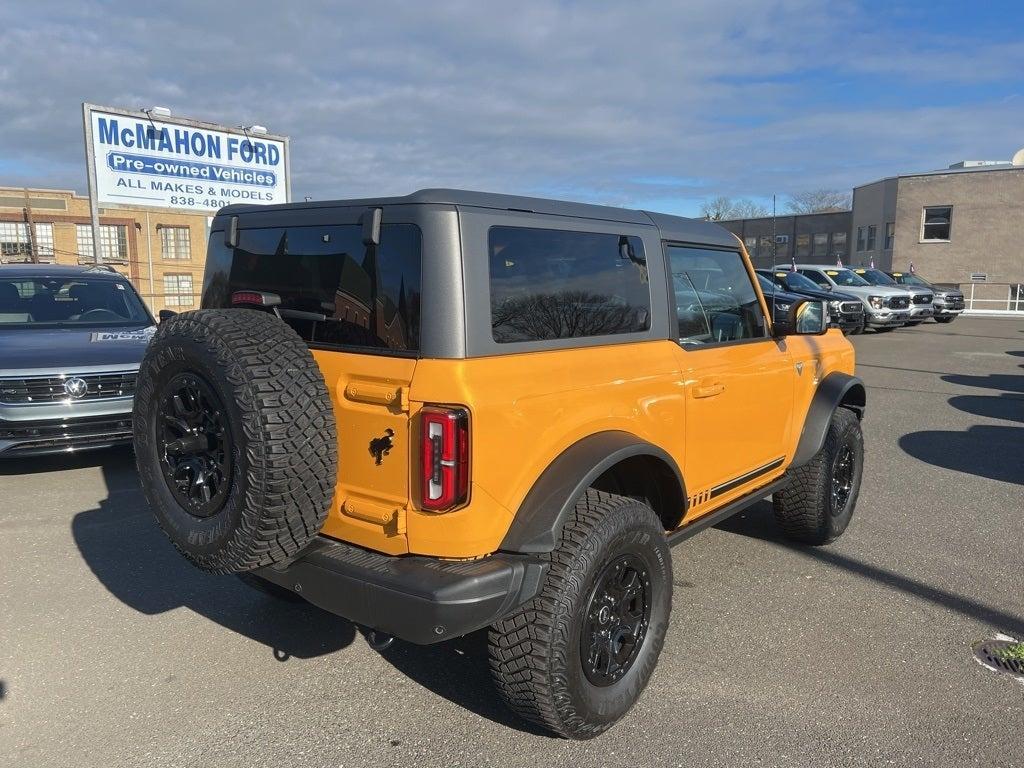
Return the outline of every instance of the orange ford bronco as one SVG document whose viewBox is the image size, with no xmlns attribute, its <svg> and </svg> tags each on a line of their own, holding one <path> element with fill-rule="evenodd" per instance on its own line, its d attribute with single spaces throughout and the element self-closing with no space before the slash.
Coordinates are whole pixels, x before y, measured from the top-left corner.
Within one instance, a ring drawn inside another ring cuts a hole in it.
<svg viewBox="0 0 1024 768">
<path fill-rule="evenodd" d="M 202 306 L 161 323 L 141 367 L 134 411 L 134 441 L 143 488 L 162 528 L 185 557 L 206 572 L 244 575 L 248 581 L 349 618 L 381 645 L 394 636 L 425 645 L 489 627 L 490 666 L 499 692 L 514 712 L 565 737 L 593 738 L 626 714 L 649 680 L 666 637 L 672 601 L 671 545 L 770 495 L 783 532 L 802 543 L 823 544 L 839 537 L 851 519 L 862 476 L 864 386 L 854 375 L 854 352 L 818 301 L 801 300 L 774 322 L 743 246 L 717 224 L 640 211 L 464 191 L 425 190 L 406 197 L 224 208 L 212 223 Z"/>
</svg>

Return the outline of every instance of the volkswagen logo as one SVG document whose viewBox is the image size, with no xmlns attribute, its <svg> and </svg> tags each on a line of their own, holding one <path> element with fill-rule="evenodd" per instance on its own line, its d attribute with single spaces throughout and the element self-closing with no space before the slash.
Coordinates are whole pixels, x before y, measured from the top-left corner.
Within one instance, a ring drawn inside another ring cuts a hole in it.
<svg viewBox="0 0 1024 768">
<path fill-rule="evenodd" d="M 88 385 L 86 381 L 79 377 L 72 377 L 65 380 L 64 385 L 64 389 L 68 396 L 74 399 L 79 399 L 86 395 L 88 389 Z"/>
</svg>

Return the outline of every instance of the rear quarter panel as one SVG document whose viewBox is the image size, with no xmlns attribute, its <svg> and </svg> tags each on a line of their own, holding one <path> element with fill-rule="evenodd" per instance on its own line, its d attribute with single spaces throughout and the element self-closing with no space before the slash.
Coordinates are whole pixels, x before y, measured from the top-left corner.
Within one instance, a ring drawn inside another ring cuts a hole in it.
<svg viewBox="0 0 1024 768">
<path fill-rule="evenodd" d="M 681 466 L 684 434 L 684 391 L 675 359 L 674 341 L 647 342 L 460 360 L 420 360 L 410 393 L 414 404 L 425 402 L 457 404 L 469 408 L 471 424 L 471 497 L 468 506 L 454 512 L 437 514 L 410 509 L 407 520 L 409 551 L 452 557 L 475 557 L 497 549 L 526 493 L 555 458 L 569 446 L 588 435 L 607 430 L 623 430 L 664 448 Z"/>
</svg>

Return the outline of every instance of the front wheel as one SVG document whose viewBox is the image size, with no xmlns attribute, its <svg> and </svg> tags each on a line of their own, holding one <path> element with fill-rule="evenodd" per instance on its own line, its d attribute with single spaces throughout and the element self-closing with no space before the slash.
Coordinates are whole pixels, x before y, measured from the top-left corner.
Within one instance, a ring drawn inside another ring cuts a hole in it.
<svg viewBox="0 0 1024 768">
<path fill-rule="evenodd" d="M 956 316 L 950 316 L 948 317 L 936 317 L 934 318 L 937 323 L 941 323 L 946 324 L 953 322 L 956 318 Z"/>
<path fill-rule="evenodd" d="M 823 447 L 808 463 L 789 472 L 789 483 L 784 489 L 773 494 L 773 505 L 775 516 L 784 534 L 792 540 L 807 544 L 820 545 L 833 541 L 845 531 L 852 517 L 859 492 L 863 467 L 863 439 L 860 422 L 856 414 L 847 408 L 838 407 L 833 414 Z"/>
<path fill-rule="evenodd" d="M 601 734 L 629 711 L 647 684 L 662 648 L 671 610 L 672 584 L 671 561 L 662 525 L 649 505 L 621 496 L 589 489 L 578 501 L 554 551 L 548 555 L 549 568 L 544 587 L 536 598 L 492 627 L 489 634 L 490 667 L 499 692 L 509 707 L 520 716 L 566 738 L 589 739 Z"/>
<path fill-rule="evenodd" d="M 923 323 L 923 321 L 910 321 L 912 322 L 908 322 L 904 325 L 907 327 L 915 327 Z"/>
<path fill-rule="evenodd" d="M 893 331 L 899 326 L 883 326 L 881 327 L 877 327 L 874 329 L 876 333 L 884 333 Z"/>
</svg>

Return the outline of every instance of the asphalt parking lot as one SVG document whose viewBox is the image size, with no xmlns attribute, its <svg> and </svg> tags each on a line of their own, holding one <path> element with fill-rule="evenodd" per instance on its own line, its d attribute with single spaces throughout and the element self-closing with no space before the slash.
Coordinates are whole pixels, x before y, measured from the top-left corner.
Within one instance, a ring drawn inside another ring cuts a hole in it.
<svg viewBox="0 0 1024 768">
<path fill-rule="evenodd" d="M 348 623 L 308 606 L 277 603 L 230 577 L 206 576 L 178 557 L 153 522 L 138 490 L 129 450 L 0 463 L 0 763 L 12 766 L 415 766 L 544 765 L 608 766 L 871 765 L 1024 766 L 1024 684 L 975 663 L 971 643 L 1003 633 L 1024 639 L 1024 321 L 961 318 L 957 322 L 855 337 L 860 373 L 868 385 L 867 455 L 861 499 L 851 527 L 841 541 L 820 550 L 792 547 L 778 538 L 765 503 L 675 548 L 674 617 L 659 667 L 642 701 L 620 725 L 594 742 L 577 743 L 548 738 L 514 720 L 492 695 L 481 634 L 427 649 L 399 643 L 380 655 Z"/>
</svg>

